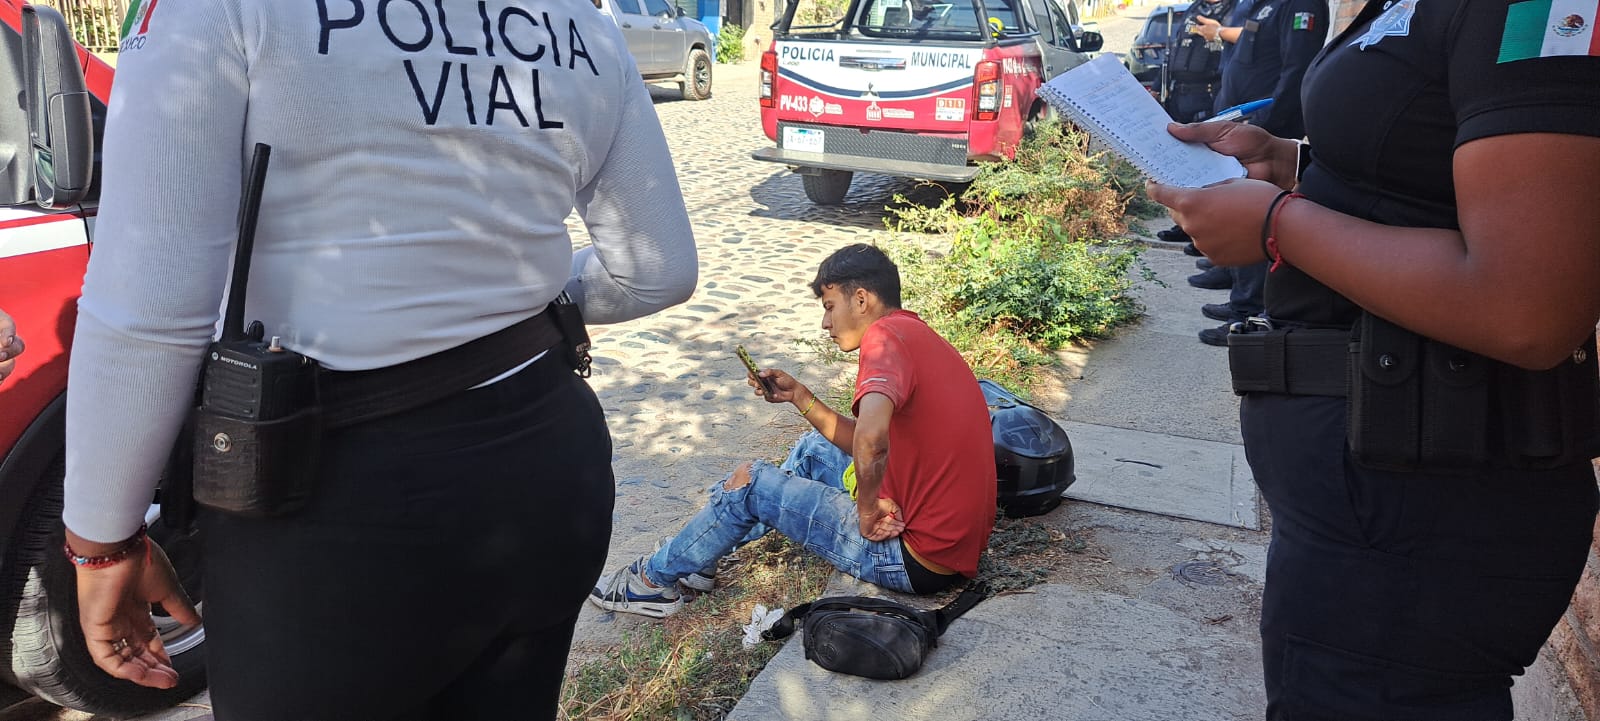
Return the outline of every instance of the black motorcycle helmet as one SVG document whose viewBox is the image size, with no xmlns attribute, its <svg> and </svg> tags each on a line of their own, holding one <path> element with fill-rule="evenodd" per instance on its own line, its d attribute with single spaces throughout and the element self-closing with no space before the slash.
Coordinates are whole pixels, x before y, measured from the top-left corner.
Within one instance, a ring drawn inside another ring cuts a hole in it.
<svg viewBox="0 0 1600 721">
<path fill-rule="evenodd" d="M 979 380 L 990 411 L 998 481 L 997 502 L 1009 518 L 1032 516 L 1049 512 L 1061 503 L 1063 492 L 1076 480 L 1073 450 L 1065 430 L 1045 413 L 1026 403 L 993 381 Z"/>
</svg>

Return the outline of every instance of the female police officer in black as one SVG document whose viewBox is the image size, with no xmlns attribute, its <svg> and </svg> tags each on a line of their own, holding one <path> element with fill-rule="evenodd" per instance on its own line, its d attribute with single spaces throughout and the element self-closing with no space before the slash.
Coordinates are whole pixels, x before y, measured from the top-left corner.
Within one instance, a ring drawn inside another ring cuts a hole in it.
<svg viewBox="0 0 1600 721">
<path fill-rule="evenodd" d="M 1331 42 L 1306 75 L 1303 94 L 1310 153 L 1296 188 L 1297 144 L 1236 123 L 1174 127 L 1173 134 L 1241 158 L 1253 178 L 1201 189 L 1149 188 L 1219 266 L 1273 260 L 1265 295 L 1279 361 L 1277 377 L 1258 377 L 1263 345 L 1242 333 L 1229 340 L 1237 387 L 1247 389 L 1240 416 L 1249 459 L 1275 520 L 1261 624 L 1269 719 L 1511 719 L 1510 678 L 1529 664 L 1567 605 L 1588 552 L 1596 511 L 1593 335 L 1600 309 L 1600 42 L 1595 42 L 1595 18 L 1535 0 L 1373 0 L 1351 28 Z M 1360 353 L 1342 360 L 1350 327 L 1361 327 Z M 1358 365 L 1351 382 L 1343 381 L 1347 362 Z"/>
</svg>

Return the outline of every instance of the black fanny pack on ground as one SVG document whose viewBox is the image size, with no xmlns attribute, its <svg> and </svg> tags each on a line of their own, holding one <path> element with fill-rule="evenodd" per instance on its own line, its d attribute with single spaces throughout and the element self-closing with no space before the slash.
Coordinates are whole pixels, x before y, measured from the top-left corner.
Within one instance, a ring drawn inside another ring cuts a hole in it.
<svg viewBox="0 0 1600 721">
<path fill-rule="evenodd" d="M 1365 312 L 1352 330 L 1279 328 L 1255 318 L 1240 325 L 1229 336 L 1229 359 L 1234 391 L 1346 397 L 1348 438 L 1351 454 L 1363 465 L 1390 470 L 1475 471 L 1490 465 L 1532 470 L 1554 468 L 1600 456 L 1600 362 L 1596 361 L 1594 335 L 1556 368 L 1531 372 L 1432 340 Z"/>
<path fill-rule="evenodd" d="M 916 673 L 949 624 L 987 596 L 987 588 L 979 584 L 970 586 L 944 607 L 934 610 L 916 609 L 888 599 L 857 596 L 828 597 L 794 607 L 761 636 L 767 640 L 783 639 L 793 634 L 796 622 L 803 621 L 803 641 L 805 656 L 827 670 L 881 680 L 904 679 Z"/>
</svg>

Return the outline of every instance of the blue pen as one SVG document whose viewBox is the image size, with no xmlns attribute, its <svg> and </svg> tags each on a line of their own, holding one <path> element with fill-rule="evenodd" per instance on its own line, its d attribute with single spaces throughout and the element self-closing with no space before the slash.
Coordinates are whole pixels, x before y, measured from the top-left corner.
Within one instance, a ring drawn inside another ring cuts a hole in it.
<svg viewBox="0 0 1600 721">
<path fill-rule="evenodd" d="M 1267 107 L 1273 103 L 1273 99 L 1269 98 L 1245 103 L 1228 108 L 1202 122 L 1224 122 L 1237 120 L 1249 114 Z"/>
</svg>

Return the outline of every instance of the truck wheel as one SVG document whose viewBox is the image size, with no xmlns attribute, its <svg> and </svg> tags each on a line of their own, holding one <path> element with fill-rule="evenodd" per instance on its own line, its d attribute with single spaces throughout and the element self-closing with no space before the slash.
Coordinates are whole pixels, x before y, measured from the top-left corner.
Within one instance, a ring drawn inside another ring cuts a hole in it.
<svg viewBox="0 0 1600 721">
<path fill-rule="evenodd" d="M 711 95 L 712 79 L 712 65 L 710 57 L 704 49 L 694 48 L 689 52 L 684 73 L 685 81 L 681 84 L 683 99 L 695 101 L 708 99 Z"/>
<path fill-rule="evenodd" d="M 65 530 L 61 521 L 64 457 L 58 457 L 39 481 L 6 548 L 0 582 L 0 623 L 11 620 L 9 634 L 0 635 L 0 648 L 7 662 L 0 670 L 0 678 L 47 701 L 81 711 L 118 716 L 137 715 L 168 708 L 195 695 L 205 686 L 204 657 L 205 628 L 183 628 L 155 607 L 151 617 L 160 632 L 180 678 L 176 688 L 164 690 L 148 688 L 108 676 L 89 658 L 78 619 L 75 571 L 61 553 Z M 195 535 L 176 532 L 153 519 L 149 532 L 166 550 L 191 598 L 199 603 L 200 541 Z"/>
<path fill-rule="evenodd" d="M 1041 101 L 1024 125 L 1024 137 L 1030 137 L 1036 135 L 1041 125 L 1056 121 L 1060 118 L 1053 107 Z"/>
<path fill-rule="evenodd" d="M 838 205 L 843 201 L 853 177 L 853 171 L 828 170 L 824 169 L 801 175 L 806 196 L 816 205 Z"/>
</svg>

